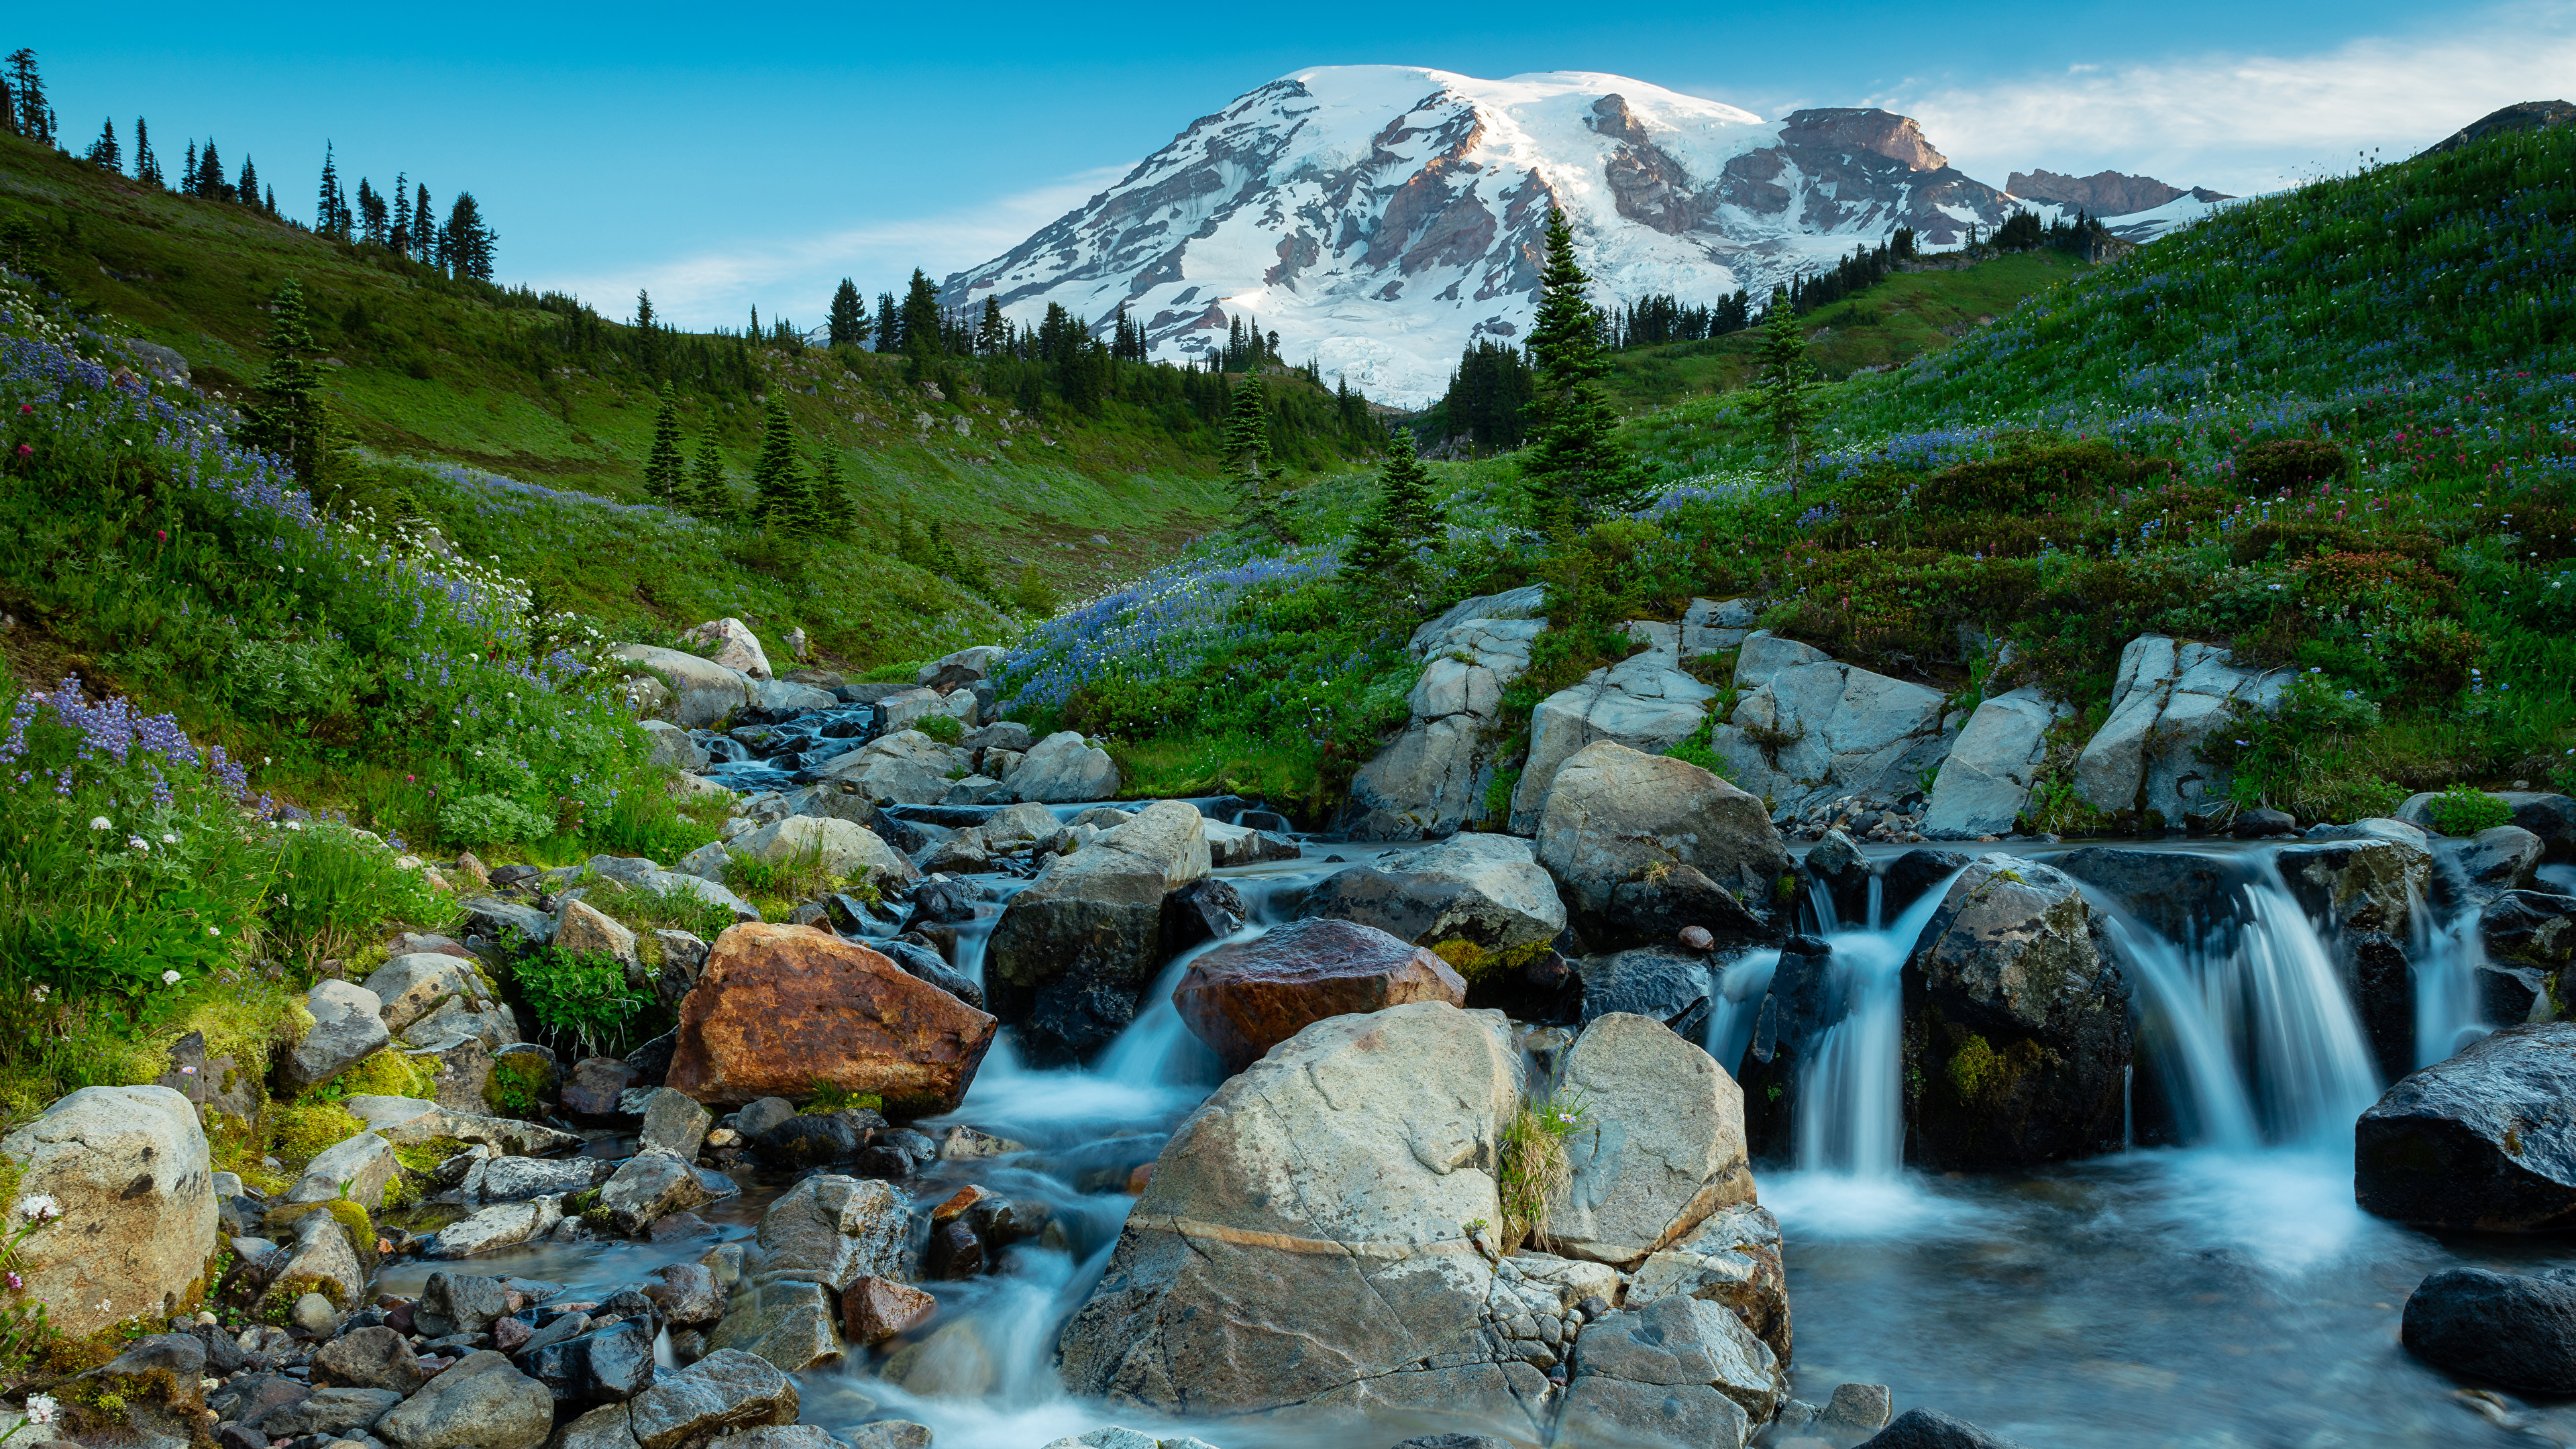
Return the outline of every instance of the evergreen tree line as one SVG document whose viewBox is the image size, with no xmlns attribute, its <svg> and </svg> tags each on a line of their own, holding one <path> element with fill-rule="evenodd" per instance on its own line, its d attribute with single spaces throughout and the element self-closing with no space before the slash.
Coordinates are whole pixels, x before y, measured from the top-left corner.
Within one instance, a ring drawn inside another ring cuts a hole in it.
<svg viewBox="0 0 2576 1449">
<path fill-rule="evenodd" d="M 450 200 L 444 222 L 438 218 L 430 189 L 399 174 L 389 192 L 380 192 L 363 176 L 353 196 L 344 189 L 331 143 L 327 141 L 312 231 L 343 242 L 370 245 L 459 279 L 492 281 L 498 238 L 471 192 L 461 191 Z M 237 173 L 227 171 L 217 139 L 189 140 L 177 172 L 166 172 L 152 145 L 147 118 L 134 119 L 130 154 L 111 115 L 82 155 L 90 164 L 181 195 L 241 205 L 292 226 L 303 225 L 282 212 L 273 186 L 264 183 L 252 158 L 245 153 Z M 0 119 L 12 134 L 60 148 L 53 110 L 46 100 L 34 50 L 22 48 L 8 56 L 6 78 L 0 80 Z"/>
<path fill-rule="evenodd" d="M 1683 305 L 1671 294 L 1653 294 L 1626 306 L 1611 309 L 1607 318 L 1609 347 L 1619 349 L 1712 339 L 1740 331 L 1752 325 L 1753 315 L 1748 292 L 1741 289 L 1710 306 Z"/>
<path fill-rule="evenodd" d="M 1517 450 L 1526 440 L 1523 412 L 1535 394 L 1535 379 L 1528 358 L 1522 348 L 1481 337 L 1468 342 L 1442 402 L 1443 433 L 1447 439 L 1465 439 L 1478 454 Z"/>
</svg>

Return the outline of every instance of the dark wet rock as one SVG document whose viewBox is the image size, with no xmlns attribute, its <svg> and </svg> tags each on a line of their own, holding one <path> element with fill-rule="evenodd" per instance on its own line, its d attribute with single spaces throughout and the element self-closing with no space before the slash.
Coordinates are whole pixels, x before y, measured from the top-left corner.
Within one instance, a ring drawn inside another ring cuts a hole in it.
<svg viewBox="0 0 2576 1449">
<path fill-rule="evenodd" d="M 234 1377 L 207 1396 L 207 1408 L 222 1422 L 256 1423 L 276 1409 L 304 1398 L 312 1392 L 309 1385 L 273 1372 L 255 1372 Z"/>
<path fill-rule="evenodd" d="M 794 1383 L 770 1363 L 743 1351 L 718 1349 L 682 1372 L 662 1378 L 627 1405 L 630 1432 L 638 1449 L 669 1449 L 715 1437 L 724 1430 L 795 1422 L 800 1402 Z"/>
<path fill-rule="evenodd" d="M 1164 923 L 1166 952 L 1175 954 L 1206 941 L 1223 939 L 1241 928 L 1252 912 L 1239 891 L 1230 881 L 1211 878 L 1196 881 L 1174 893 L 1167 901 Z"/>
<path fill-rule="evenodd" d="M 524 1357 L 525 1372 L 547 1387 L 557 1403 L 582 1404 L 627 1401 L 652 1383 L 654 1370 L 653 1329 L 648 1320 L 630 1318 L 607 1327 L 554 1343 Z"/>
<path fill-rule="evenodd" d="M 1680 940 L 1686 931 L 1702 932 L 1710 943 L 1744 943 L 1778 939 L 1779 933 L 1770 919 L 1755 912 L 1695 867 L 1684 865 L 1649 872 L 1641 878 L 1613 886 L 1606 907 L 1586 917 L 1583 929 L 1584 943 L 1600 950 L 1635 945 L 1670 945 Z"/>
<path fill-rule="evenodd" d="M 871 947 L 913 976 L 954 996 L 977 1010 L 985 1009 L 986 1001 L 981 987 L 968 976 L 952 968 L 939 952 L 917 941 L 898 938 L 869 942 Z"/>
<path fill-rule="evenodd" d="M 1647 947 L 1579 961 L 1573 966 L 1581 982 L 1580 1025 L 1614 1013 L 1629 1013 L 1649 1017 L 1693 1041 L 1706 1032 L 1711 1006 L 1711 975 L 1706 959 L 1674 949 Z"/>
<path fill-rule="evenodd" d="M 1996 853 L 1982 858 L 1954 881 L 1904 969 L 1904 1052 L 1909 1077 L 1924 1084 L 1911 1103 L 1909 1158 L 1940 1169 L 1987 1169 L 2059 1160 L 2113 1150 L 2124 1140 L 2124 1089 L 2133 1051 L 2126 982 L 2075 879 L 2048 866 Z"/>
<path fill-rule="evenodd" d="M 1829 829 L 1801 862 L 1800 873 L 1811 890 L 1821 890 L 1831 902 L 1838 921 L 1847 929 L 1866 922 L 1870 887 L 1874 873 L 1868 860 L 1845 831 Z"/>
<path fill-rule="evenodd" d="M 937 1310 L 937 1299 L 922 1290 L 894 1280 L 870 1275 L 857 1278 L 842 1295 L 843 1331 L 852 1342 L 871 1347 L 908 1332 L 929 1321 Z"/>
<path fill-rule="evenodd" d="M 2497 963 L 2549 972 L 2564 971 L 2576 958 L 2576 898 L 2533 891 L 2514 891 L 2500 897 L 2482 911 L 2477 928 L 2487 956 Z"/>
<path fill-rule="evenodd" d="M 2543 856 L 2543 842 L 2534 833 L 2513 825 L 2502 825 L 2480 832 L 2458 847 L 2452 859 L 2459 869 L 2462 889 L 2472 903 L 2483 905 L 2502 895 L 2529 887 Z"/>
<path fill-rule="evenodd" d="M 618 1098 L 636 1083 L 634 1071 L 620 1059 L 593 1057 L 577 1062 L 561 1090 L 561 1104 L 567 1113 L 577 1118 L 605 1119 L 618 1115 Z"/>
<path fill-rule="evenodd" d="M 2338 952 L 2349 967 L 2358 1017 L 2382 1079 L 2394 1080 L 2408 1073 L 2416 1059 L 2415 987 L 2406 943 L 2383 932 L 2350 932 L 2337 941 Z"/>
<path fill-rule="evenodd" d="M 2501 1273 L 2475 1268 L 2455 1268 L 2428 1275 L 2409 1298 L 2403 1312 L 2401 1339 L 2408 1351 L 2441 1368 L 2512 1389 L 2553 1394 L 2576 1393 L 2576 1274 L 2562 1268 L 2536 1277 Z"/>
<path fill-rule="evenodd" d="M 953 1219 L 935 1226 L 929 1240 L 926 1256 L 926 1267 L 929 1278 L 942 1281 L 972 1278 L 987 1270 L 988 1260 L 984 1244 L 968 1221 Z"/>
<path fill-rule="evenodd" d="M 1916 1408 L 1897 1416 L 1886 1428 L 1865 1442 L 1859 1449 L 2021 1449 L 2014 1441 L 2003 1439 L 1966 1422 L 1932 1410 Z"/>
<path fill-rule="evenodd" d="M 2277 870 L 2311 921 L 2332 932 L 2377 931 L 2405 940 L 2412 929 L 2415 909 L 2431 887 L 2433 858 L 2429 850 L 2412 840 L 2375 836 L 2353 840 L 2305 844 L 2283 848 L 2274 859 Z"/>
<path fill-rule="evenodd" d="M 830 1166 L 856 1162 L 874 1132 L 883 1128 L 883 1119 L 871 1112 L 848 1111 L 797 1115 L 747 1136 L 753 1155 L 764 1165 L 783 1170 Z"/>
<path fill-rule="evenodd" d="M 1187 803 L 1164 801 L 1148 807 L 1051 867 L 1036 883 L 1014 896 L 996 924 L 987 947 L 986 996 L 1003 1019 L 1023 1024 L 1019 1044 L 1033 1065 L 1055 1065 L 1089 1056 L 1115 1038 L 1135 1017 L 1141 997 L 1164 961 L 1166 900 L 1211 869 L 1203 816 Z"/>
<path fill-rule="evenodd" d="M 640 1290 L 661 1318 L 672 1325 L 702 1326 L 720 1319 L 726 1296 L 710 1271 L 698 1263 L 674 1263 L 655 1270 L 656 1281 Z"/>
<path fill-rule="evenodd" d="M 2402 1079 L 2359 1119 L 2356 1129 L 2356 1197 L 2361 1207 L 2375 1214 L 2429 1229 L 2532 1232 L 2576 1227 L 2576 1122 L 2566 1107 L 2576 1096 L 2576 1023 L 2560 1022 L 2507 1027 L 2481 1039 L 2456 1056 Z"/>
<path fill-rule="evenodd" d="M 2229 834 L 2239 840 L 2263 839 L 2287 836 L 2297 832 L 2296 818 L 2286 812 L 2265 808 L 2240 811 L 2229 827 Z"/>
<path fill-rule="evenodd" d="M 1488 1436 L 1459 1433 L 1443 1433 L 1412 1438 L 1394 1445 L 1391 1449 L 1513 1449 L 1509 1442 Z"/>
<path fill-rule="evenodd" d="M 2177 851 L 2110 847 L 2089 847 L 2051 857 L 2049 865 L 2102 892 L 2115 908 L 2166 939 L 2187 945 L 2204 940 L 2228 917 L 2236 891 L 2254 879 L 2253 867 L 2245 860 Z"/>
<path fill-rule="evenodd" d="M 979 888 L 958 880 L 931 880 L 915 889 L 912 899 L 916 919 L 939 923 L 957 923 L 973 919 L 982 894 Z"/>
<path fill-rule="evenodd" d="M 1915 849 L 1907 852 L 1886 863 L 1881 873 L 1882 880 L 1880 909 L 1882 922 L 1892 921 L 1913 905 L 1926 893 L 1945 886 L 1948 880 L 1971 863 L 1971 856 L 1955 851 L 1932 849 Z"/>
<path fill-rule="evenodd" d="M 369 1428 L 405 1398 L 400 1392 L 368 1387 L 323 1387 L 300 1399 L 266 1414 L 255 1424 L 259 1434 L 268 1439 L 289 1439 L 311 1434 L 337 1440 Z"/>
<path fill-rule="evenodd" d="M 315 1384 L 390 1390 L 399 1397 L 409 1396 L 427 1380 L 407 1339 L 393 1328 L 378 1325 L 348 1331 L 316 1351 L 310 1366 Z"/>
</svg>

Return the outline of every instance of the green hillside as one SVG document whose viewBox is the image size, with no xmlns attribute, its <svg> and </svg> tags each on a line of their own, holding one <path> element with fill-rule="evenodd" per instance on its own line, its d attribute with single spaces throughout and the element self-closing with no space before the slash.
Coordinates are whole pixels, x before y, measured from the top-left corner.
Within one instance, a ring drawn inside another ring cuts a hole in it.
<svg viewBox="0 0 2576 1449">
<path fill-rule="evenodd" d="M 2107 703 L 2121 646 L 2146 631 L 2220 641 L 2248 660 L 2302 670 L 2291 711 L 2223 742 L 2244 804 L 2267 800 L 2312 820 L 2385 811 L 2407 790 L 2576 782 L 2576 134 L 2576 130 L 2516 134 L 2251 201 L 2097 269 L 2037 253 L 1966 272 L 1902 275 L 1805 320 L 1834 330 L 1809 348 L 1829 375 L 1850 307 L 1922 316 L 1931 291 L 2059 277 L 1944 349 L 1821 388 L 1811 467 L 1799 473 L 1746 389 L 1691 397 L 1629 419 L 1624 436 L 1666 491 L 1652 509 L 1569 538 L 1536 534 L 1513 478 L 1521 455 L 1443 468 L 1451 533 L 1422 588 L 1393 601 L 1364 581 L 1336 581 L 1321 550 L 1259 576 L 1217 551 L 1093 612 L 1079 632 L 1034 637 L 1023 668 L 1040 708 L 1123 725 L 1139 763 L 1190 756 L 1187 775 L 1229 778 L 1223 754 L 1304 759 L 1320 803 L 1394 718 L 1412 672 L 1399 647 L 1413 620 L 1455 598 L 1546 577 L 1558 586 L 1554 624 L 1508 706 L 1520 710 L 1626 645 L 1608 627 L 1624 617 L 1676 617 L 1692 596 L 1766 598 L 1765 625 L 1876 669 L 1940 685 L 1967 707 L 1988 692 L 2038 681 L 2080 707 L 2041 795 L 2041 824 L 2070 830 L 2100 824 L 2071 799 L 2064 772 Z M 1324 707 L 1275 682 L 1268 714 L 1227 683 L 1245 658 L 1276 650 L 1338 662 Z M 1196 579 L 1224 592 L 1225 628 L 1163 604 Z M 1685 361 L 1732 382 L 1751 339 L 1736 337 Z M 1311 539 L 1357 508 L 1336 489 L 1315 489 Z M 1130 641 L 1124 655 L 1078 647 L 1106 630 Z M 1619 387 L 1634 389 L 1642 359 L 1622 355 Z"/>
<path fill-rule="evenodd" d="M 740 612 L 771 639 L 801 625 L 833 663 L 858 669 L 996 635 L 1033 572 L 1036 598 L 1085 595 L 1153 563 L 1221 518 L 1229 499 L 1213 482 L 1224 390 L 1207 377 L 1193 406 L 1175 369 L 1116 364 L 1109 397 L 1077 407 L 1032 375 L 1044 365 L 966 357 L 936 359 L 927 390 L 905 356 L 627 326 L 573 299 L 463 280 L 374 246 L 325 239 L 245 206 L 172 193 L 0 134 L 0 260 L 55 292 L 100 330 L 176 348 L 211 395 L 240 404 L 266 366 L 267 302 L 287 279 L 299 281 L 312 307 L 330 403 L 361 452 L 348 500 L 435 523 L 451 540 L 613 627 L 641 632 L 688 625 L 712 612 Z M 613 505 L 643 501 L 641 477 L 663 384 L 676 390 L 686 446 L 711 433 L 738 485 L 746 488 L 768 396 L 785 395 L 806 448 L 835 456 L 857 495 L 858 526 L 844 537 L 783 548 L 756 533 L 620 513 Z M 1333 466 L 1372 445 L 1334 397 L 1296 373 L 1275 371 L 1270 392 L 1280 462 L 1294 470 Z M 977 577 L 940 581 L 918 542 L 935 522 Z"/>
</svg>

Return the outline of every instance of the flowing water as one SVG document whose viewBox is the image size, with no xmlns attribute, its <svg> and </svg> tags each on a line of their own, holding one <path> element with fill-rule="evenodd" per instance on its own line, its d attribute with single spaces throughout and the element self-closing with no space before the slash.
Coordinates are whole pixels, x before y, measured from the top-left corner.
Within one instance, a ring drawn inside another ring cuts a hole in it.
<svg viewBox="0 0 2576 1449">
<path fill-rule="evenodd" d="M 2235 1448 L 2576 1443 L 2576 1408 L 2516 1406 L 2518 1429 L 2483 1418 L 2396 1345 L 2397 1308 L 2425 1272 L 2461 1263 L 2524 1268 L 2559 1257 L 2556 1243 L 2444 1242 L 2361 1215 L 2352 1203 L 2351 1123 L 2381 1087 L 2333 957 L 2258 851 L 2237 850 L 2233 886 L 2190 939 L 2173 940 L 2095 898 L 2135 992 L 2140 1077 L 2160 1090 L 2181 1143 L 2025 1173 L 1929 1176 L 1904 1169 L 1899 1050 L 1902 967 L 1946 891 L 1945 882 L 1885 922 L 1874 881 L 1865 921 L 1847 925 L 1817 900 L 1839 1015 L 1804 1052 L 1792 1170 L 1761 1170 L 1761 1196 L 1783 1223 L 1796 1334 L 1795 1393 L 1821 1403 L 1842 1380 L 1890 1384 L 1899 1406 L 1937 1407 L 2034 1446 Z M 1019 1246 L 991 1276 L 929 1286 L 942 1310 L 892 1385 L 867 1354 L 802 1375 L 808 1421 L 840 1428 L 883 1413 L 931 1424 L 941 1449 L 1033 1449 L 1055 1437 L 1143 1416 L 1069 1398 L 1051 1366 L 1057 1331 L 1098 1280 L 1132 1200 L 1122 1187 L 1222 1077 L 1215 1059 L 1182 1027 L 1169 995 L 1195 951 L 1167 965 L 1135 1023 L 1090 1067 L 1034 1070 L 1000 1037 L 954 1120 L 1027 1145 L 1005 1159 L 942 1165 L 917 1194 L 924 1207 L 967 1181 L 1053 1208 L 1063 1247 Z M 473 1265 L 605 1291 L 706 1251 L 700 1240 L 527 1248 Z M 1742 1061 L 1780 954 L 1757 950 L 1718 971 L 1706 1045 L 1730 1069 Z M 1240 940 L 1270 928 L 1274 894 L 1342 867 L 1400 848 L 1312 844 L 1307 859 L 1225 871 L 1253 908 Z M 2474 970 L 2474 937 L 2429 924 L 2417 955 L 2419 1002 Z M 1184 1426 L 1229 1449 L 1343 1443 L 1282 1418 Z M 747 1236 L 779 1183 L 703 1209 L 721 1239 Z M 991 908 L 959 937 L 958 965 L 979 978 Z M 415 1290 L 426 1264 L 387 1273 L 388 1291 Z M 1405 1424 L 1379 1442 L 1426 1431 Z"/>
</svg>

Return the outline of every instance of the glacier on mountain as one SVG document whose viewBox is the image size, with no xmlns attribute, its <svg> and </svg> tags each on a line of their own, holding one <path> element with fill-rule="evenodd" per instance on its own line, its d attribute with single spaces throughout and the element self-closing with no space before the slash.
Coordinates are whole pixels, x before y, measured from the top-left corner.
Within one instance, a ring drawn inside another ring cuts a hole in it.
<svg viewBox="0 0 2576 1449">
<path fill-rule="evenodd" d="M 1480 337 L 1516 342 L 1532 321 L 1548 209 L 1563 206 L 1604 305 L 1667 292 L 1687 304 L 1713 302 L 1743 287 L 1756 295 L 1911 226 L 1927 251 L 1964 244 L 1971 226 L 1991 232 L 2019 205 L 2054 220 L 2060 207 L 2022 202 L 1951 167 L 1909 118 L 1870 109 L 1802 110 L 1776 120 L 1616 75 L 1558 71 L 1488 81 L 1414 66 L 1341 66 L 1307 69 L 1261 86 L 1194 124 L 1112 186 L 998 258 L 945 279 L 943 304 L 979 312 L 989 296 L 1014 320 L 1035 323 L 1051 301 L 1100 326 L 1123 305 L 1160 360 L 1196 360 L 1225 343 L 1229 318 L 1243 316 L 1279 335 L 1281 353 L 1397 406 L 1422 406 L 1438 397 L 1463 347 Z M 2205 213 L 2210 204 L 2186 199 L 2110 224 L 2129 240 L 2141 240 Z"/>
</svg>

